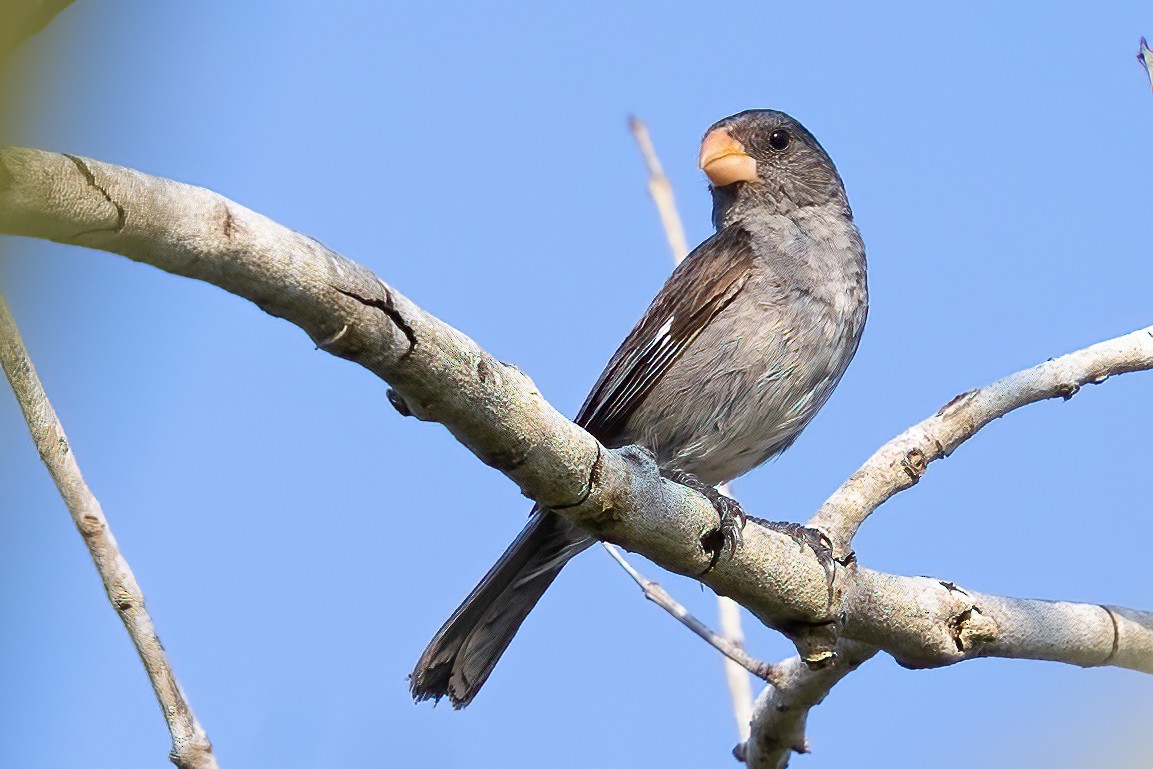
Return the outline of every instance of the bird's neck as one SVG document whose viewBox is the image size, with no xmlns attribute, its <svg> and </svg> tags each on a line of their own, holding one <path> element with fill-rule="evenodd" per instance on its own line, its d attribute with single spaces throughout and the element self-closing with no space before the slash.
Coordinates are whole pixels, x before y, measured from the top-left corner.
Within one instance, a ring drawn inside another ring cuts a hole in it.
<svg viewBox="0 0 1153 769">
<path fill-rule="evenodd" d="M 819 202 L 800 205 L 785 194 L 784 190 L 766 185 L 753 188 L 742 183 L 720 188 L 710 187 L 713 201 L 712 218 L 714 227 L 719 231 L 730 225 L 761 218 L 768 215 L 792 216 L 807 209 L 833 210 L 842 211 L 851 220 L 852 214 L 842 188 L 838 186 L 830 187 Z"/>
</svg>

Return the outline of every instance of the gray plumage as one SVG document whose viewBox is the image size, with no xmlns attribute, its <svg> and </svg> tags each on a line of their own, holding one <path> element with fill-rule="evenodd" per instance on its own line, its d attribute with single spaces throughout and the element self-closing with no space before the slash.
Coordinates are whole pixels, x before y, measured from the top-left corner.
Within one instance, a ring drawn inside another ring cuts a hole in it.
<svg viewBox="0 0 1153 769">
<path fill-rule="evenodd" d="M 830 396 L 857 349 L 867 312 L 866 266 L 863 247 L 841 181 L 831 160 L 810 133 L 788 115 L 770 110 L 749 110 L 716 123 L 705 136 L 722 129 L 756 164 L 755 178 L 712 188 L 716 232 L 680 264 L 608 364 L 575 420 L 609 448 L 638 443 L 652 451 L 663 468 L 688 472 L 710 486 L 737 478 L 789 446 Z M 470 703 L 522 622 L 566 562 L 593 542 L 589 536 L 549 511 L 534 511 L 526 528 L 432 640 L 411 675 L 411 689 L 417 699 L 449 697 L 457 708 Z"/>
</svg>

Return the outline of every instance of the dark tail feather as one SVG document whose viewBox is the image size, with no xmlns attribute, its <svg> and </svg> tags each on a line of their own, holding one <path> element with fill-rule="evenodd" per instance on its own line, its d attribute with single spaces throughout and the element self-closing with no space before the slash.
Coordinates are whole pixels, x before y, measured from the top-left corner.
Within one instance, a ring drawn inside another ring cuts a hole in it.
<svg viewBox="0 0 1153 769">
<path fill-rule="evenodd" d="M 410 677 L 411 692 L 416 701 L 448 695 L 456 709 L 472 701 L 526 617 L 566 563 L 593 542 L 589 536 L 552 512 L 533 513 L 528 524 L 492 568 L 442 627 L 426 648 Z"/>
</svg>

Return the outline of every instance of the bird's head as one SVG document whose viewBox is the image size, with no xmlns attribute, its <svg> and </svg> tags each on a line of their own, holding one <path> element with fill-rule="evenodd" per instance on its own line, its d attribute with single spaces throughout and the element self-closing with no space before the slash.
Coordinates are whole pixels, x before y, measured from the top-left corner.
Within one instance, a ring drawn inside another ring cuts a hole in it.
<svg viewBox="0 0 1153 769">
<path fill-rule="evenodd" d="M 702 141 L 698 165 L 709 179 L 714 202 L 714 221 L 719 229 L 725 222 L 755 211 L 782 214 L 804 207 L 834 202 L 847 204 L 842 182 L 831 159 L 813 136 L 798 122 L 785 113 L 766 109 L 745 111 L 723 119 L 709 128 Z"/>
</svg>

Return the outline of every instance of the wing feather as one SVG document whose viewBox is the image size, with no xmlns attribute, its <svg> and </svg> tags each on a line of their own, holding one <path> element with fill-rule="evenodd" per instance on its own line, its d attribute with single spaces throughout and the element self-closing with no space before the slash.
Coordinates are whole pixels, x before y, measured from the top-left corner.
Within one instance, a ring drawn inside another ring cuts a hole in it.
<svg viewBox="0 0 1153 769">
<path fill-rule="evenodd" d="M 751 271 L 754 254 L 748 233 L 740 227 L 730 226 L 702 243 L 675 270 L 642 317 L 614 355 L 582 407 L 575 421 L 610 447 L 622 434 L 630 418 L 660 380 L 715 316 L 731 303 L 741 291 Z"/>
</svg>

